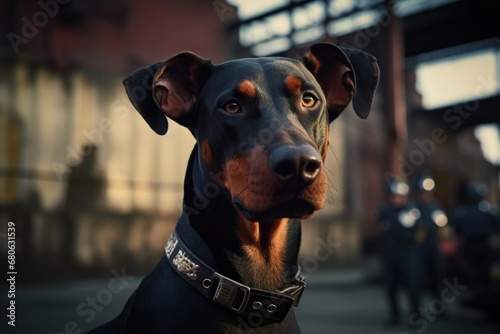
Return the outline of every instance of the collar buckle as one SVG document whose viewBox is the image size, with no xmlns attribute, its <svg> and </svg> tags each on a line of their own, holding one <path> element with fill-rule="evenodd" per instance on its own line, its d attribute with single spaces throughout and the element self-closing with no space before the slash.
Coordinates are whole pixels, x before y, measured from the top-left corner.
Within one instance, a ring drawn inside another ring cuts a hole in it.
<svg viewBox="0 0 500 334">
<path fill-rule="evenodd" d="M 216 271 L 213 275 L 213 281 L 218 281 L 213 298 L 212 300 L 225 307 L 239 314 L 244 311 L 248 303 L 250 297 L 251 291 L 249 287 L 239 283 L 233 280 L 219 274 Z"/>
</svg>

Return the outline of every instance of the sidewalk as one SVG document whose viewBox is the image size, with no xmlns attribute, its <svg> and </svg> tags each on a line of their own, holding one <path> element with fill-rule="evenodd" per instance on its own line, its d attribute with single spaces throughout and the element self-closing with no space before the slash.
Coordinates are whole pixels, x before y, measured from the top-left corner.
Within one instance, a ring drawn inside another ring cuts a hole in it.
<svg viewBox="0 0 500 334">
<path fill-rule="evenodd" d="M 399 326 L 387 327 L 383 323 L 387 315 L 387 308 L 384 296 L 383 286 L 379 284 L 364 284 L 363 272 L 359 270 L 325 271 L 312 275 L 308 279 L 308 285 L 296 313 L 298 321 L 304 334 L 323 334 L 327 333 L 354 334 L 418 334 L 422 333 L 431 334 L 492 334 L 499 333 L 495 324 L 484 316 L 481 312 L 462 306 L 460 295 L 452 302 L 446 303 L 433 300 L 428 296 L 424 296 L 422 303 L 422 317 L 415 321 L 413 328 L 405 318 Z M 400 299 L 401 310 L 408 310 L 405 296 L 401 292 Z M 445 312 L 441 313 L 438 307 L 445 305 Z"/>
<path fill-rule="evenodd" d="M 495 326 L 480 313 L 461 306 L 459 301 L 446 305 L 447 317 L 442 319 L 429 314 L 429 319 L 413 328 L 404 325 L 388 328 L 381 325 L 386 315 L 386 309 L 382 286 L 363 283 L 363 272 L 356 270 L 339 270 L 335 271 L 319 272 L 307 277 L 307 286 L 299 306 L 295 311 L 303 334 L 326 334 L 330 333 L 341 334 L 411 334 L 415 333 L 438 334 L 450 333 L 459 334 L 495 334 Z M 84 333 L 118 314 L 130 294 L 135 290 L 141 278 L 137 277 L 127 283 L 123 290 L 111 294 L 108 290 L 109 280 L 90 280 L 48 285 L 19 286 L 16 296 L 17 311 L 15 328 L 10 327 L 5 333 L 41 333 L 45 334 L 76 333 Z M 108 303 L 98 308 L 93 308 L 88 305 L 97 298 Z M 427 301 L 424 306 L 433 306 Z"/>
</svg>

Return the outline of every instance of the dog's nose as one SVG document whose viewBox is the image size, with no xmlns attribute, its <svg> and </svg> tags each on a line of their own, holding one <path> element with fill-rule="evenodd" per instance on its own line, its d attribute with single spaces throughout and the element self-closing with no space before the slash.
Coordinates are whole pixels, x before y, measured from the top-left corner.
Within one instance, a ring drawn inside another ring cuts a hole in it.
<svg viewBox="0 0 500 334">
<path fill-rule="evenodd" d="M 285 146 L 277 148 L 270 154 L 269 161 L 269 166 L 274 175 L 282 184 L 285 188 L 303 188 L 312 183 L 320 172 L 322 162 L 321 157 L 314 147 L 307 145 L 303 145 L 299 146 Z"/>
</svg>

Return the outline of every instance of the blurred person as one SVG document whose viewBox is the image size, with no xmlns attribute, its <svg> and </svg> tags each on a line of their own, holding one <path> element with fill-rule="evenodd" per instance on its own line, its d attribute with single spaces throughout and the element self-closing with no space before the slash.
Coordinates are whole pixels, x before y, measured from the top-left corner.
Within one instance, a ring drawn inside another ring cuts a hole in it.
<svg viewBox="0 0 500 334">
<path fill-rule="evenodd" d="M 412 193 L 414 202 L 420 213 L 420 217 L 417 221 L 416 236 L 418 255 L 421 268 L 421 287 L 429 287 L 432 294 L 433 298 L 440 299 L 443 286 L 444 276 L 444 266 L 443 257 L 440 251 L 439 242 L 441 231 L 448 223 L 447 216 L 434 196 L 435 180 L 428 174 L 423 174 L 416 177 L 412 183 Z"/>
<path fill-rule="evenodd" d="M 397 301 L 397 294 L 398 286 L 402 285 L 408 294 L 411 309 L 409 314 L 418 313 L 419 307 L 418 285 L 419 281 L 419 274 L 417 249 L 415 240 L 416 226 L 416 222 L 420 215 L 419 211 L 413 204 L 409 202 L 409 186 L 405 181 L 399 180 L 390 180 L 388 189 L 389 195 L 388 202 L 381 207 L 377 215 L 377 220 L 380 229 L 381 245 L 381 256 L 385 278 L 386 297 L 388 302 L 389 310 L 389 316 L 385 323 L 388 325 L 395 325 L 399 323 L 400 319 L 400 313 Z"/>
<path fill-rule="evenodd" d="M 486 287 L 490 282 L 490 270 L 493 264 L 493 255 L 492 248 L 490 244 L 490 238 L 494 236 L 494 230 L 499 228 L 498 215 L 494 213 L 492 205 L 484 199 L 488 192 L 488 188 L 484 185 L 471 184 L 467 187 L 466 198 L 466 205 L 458 208 L 455 213 L 453 220 L 453 225 L 457 234 L 460 238 L 460 252 L 462 263 L 462 272 L 463 278 L 466 284 L 473 288 L 478 289 Z"/>
<path fill-rule="evenodd" d="M 495 233 L 500 229 L 500 216 L 496 207 L 484 199 L 489 189 L 484 185 L 472 185 L 467 186 L 466 197 L 466 205 L 457 209 L 453 220 L 453 224 L 457 234 L 460 238 L 461 273 L 464 281 L 468 288 L 470 293 L 463 301 L 464 305 L 475 308 L 484 312 L 498 323 L 500 333 L 500 290 L 497 282 L 493 281 L 496 269 L 493 247 L 496 237 Z"/>
</svg>

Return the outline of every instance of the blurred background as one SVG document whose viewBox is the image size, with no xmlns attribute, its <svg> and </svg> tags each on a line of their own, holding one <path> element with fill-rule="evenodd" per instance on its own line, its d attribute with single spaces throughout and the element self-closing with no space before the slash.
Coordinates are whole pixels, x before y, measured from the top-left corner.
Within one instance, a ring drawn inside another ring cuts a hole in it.
<svg viewBox="0 0 500 334">
<path fill-rule="evenodd" d="M 79 319 L 74 307 L 125 267 L 128 275 L 139 277 L 148 273 L 162 256 L 163 247 L 181 212 L 184 171 L 194 142 L 190 132 L 172 123 L 167 136 L 157 136 L 130 104 L 120 81 L 136 69 L 187 50 L 218 63 L 234 58 L 261 56 L 299 57 L 309 44 L 320 41 L 360 49 L 377 56 L 382 76 L 369 119 L 360 121 L 349 107 L 331 126 L 331 148 L 326 161 L 330 186 L 327 206 L 304 223 L 300 264 L 318 288 L 357 283 L 368 285 L 377 298 L 360 295 L 360 301 L 384 299 L 376 291 L 383 275 L 378 254 L 380 239 L 375 214 L 386 199 L 388 180 L 398 177 L 410 180 L 423 172 L 433 175 L 435 183 L 434 195 L 448 217 L 439 236 L 449 279 L 460 276 L 460 240 L 454 232 L 452 216 L 466 203 L 470 184 L 482 184 L 487 190 L 480 199 L 484 209 L 496 215 L 500 201 L 500 1 L 407 0 L 382 1 L 376 0 L 185 0 L 106 0 L 2 0 L 0 14 L 0 149 L 0 259 L 7 261 L 7 222 L 14 221 L 16 228 L 16 263 L 18 288 L 27 308 L 24 326 L 40 305 L 48 305 L 45 316 L 38 315 L 37 330 L 59 332 L 71 318 Z M 498 254 L 499 239 L 493 232 L 489 241 L 492 254 Z M 378 304 L 367 304 L 362 314 L 380 312 Z M 49 317 L 69 307 L 70 319 Z M 478 319 L 488 324 L 488 313 L 482 309 Z M 310 324 L 328 321 L 328 314 Z M 68 288 L 64 294 L 53 284 Z M 329 255 L 317 257 L 319 248 Z M 95 325 L 82 320 L 81 326 Z M 311 301 L 312 308 L 323 304 Z M 485 325 L 485 333 L 494 329 Z"/>
</svg>

